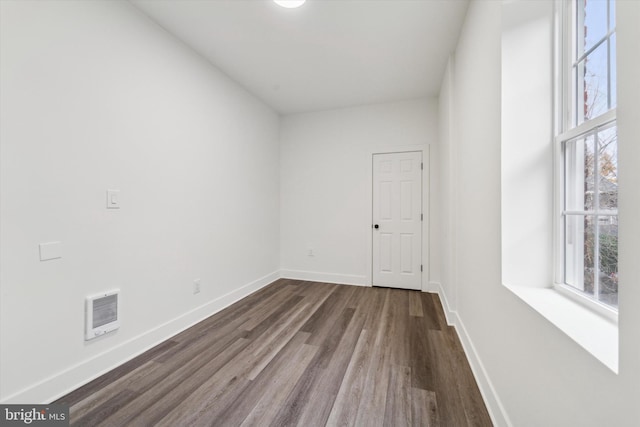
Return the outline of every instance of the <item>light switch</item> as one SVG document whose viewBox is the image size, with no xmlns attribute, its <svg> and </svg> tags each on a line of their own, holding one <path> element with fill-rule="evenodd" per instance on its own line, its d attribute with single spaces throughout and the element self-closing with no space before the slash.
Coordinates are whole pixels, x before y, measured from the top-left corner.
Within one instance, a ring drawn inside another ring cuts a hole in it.
<svg viewBox="0 0 640 427">
<path fill-rule="evenodd" d="M 62 258 L 62 251 L 61 242 L 50 242 L 44 243 L 39 244 L 40 260 L 41 261 L 51 260 L 55 259 Z"/>
<path fill-rule="evenodd" d="M 110 209 L 119 209 L 120 207 L 120 201 L 119 196 L 120 190 L 107 190 L 107 208 Z"/>
</svg>

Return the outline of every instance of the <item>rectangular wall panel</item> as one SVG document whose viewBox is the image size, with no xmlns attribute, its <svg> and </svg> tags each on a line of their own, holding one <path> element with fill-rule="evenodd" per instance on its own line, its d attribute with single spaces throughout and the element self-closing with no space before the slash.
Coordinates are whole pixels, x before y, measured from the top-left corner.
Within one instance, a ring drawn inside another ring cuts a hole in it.
<svg viewBox="0 0 640 427">
<path fill-rule="evenodd" d="M 393 259 L 392 258 L 392 249 L 393 245 L 392 242 L 393 238 L 392 234 L 382 233 L 380 236 L 380 271 L 385 272 L 392 272 Z"/>
<path fill-rule="evenodd" d="M 392 182 L 380 182 L 379 206 L 380 212 L 379 214 L 380 220 L 390 220 L 393 218 L 392 211 Z"/>
<path fill-rule="evenodd" d="M 413 219 L 413 205 L 412 201 L 413 195 L 413 182 L 409 181 L 402 181 L 400 184 L 400 197 L 401 215 L 401 219 L 405 221 L 409 221 Z"/>
<path fill-rule="evenodd" d="M 400 234 L 400 255 L 401 273 L 408 274 L 413 273 L 413 244 L 414 234 Z"/>
<path fill-rule="evenodd" d="M 393 162 L 390 160 L 380 161 L 380 172 L 385 174 L 392 173 L 393 169 Z"/>
</svg>

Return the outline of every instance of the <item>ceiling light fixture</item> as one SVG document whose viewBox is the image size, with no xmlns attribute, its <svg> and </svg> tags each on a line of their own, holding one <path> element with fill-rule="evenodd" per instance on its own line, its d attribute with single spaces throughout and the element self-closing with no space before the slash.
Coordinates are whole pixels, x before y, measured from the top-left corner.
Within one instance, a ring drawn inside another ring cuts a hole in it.
<svg viewBox="0 0 640 427">
<path fill-rule="evenodd" d="M 306 0 L 273 0 L 274 2 L 280 6 L 287 8 L 295 8 L 299 7 L 303 4 L 304 4 Z"/>
</svg>

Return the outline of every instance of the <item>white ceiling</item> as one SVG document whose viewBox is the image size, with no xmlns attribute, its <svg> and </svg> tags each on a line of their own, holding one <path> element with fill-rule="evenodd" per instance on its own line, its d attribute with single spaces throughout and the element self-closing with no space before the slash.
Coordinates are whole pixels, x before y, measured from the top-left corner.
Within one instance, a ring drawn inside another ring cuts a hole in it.
<svg viewBox="0 0 640 427">
<path fill-rule="evenodd" d="M 437 95 L 448 56 L 454 49 L 468 4 L 467 0 L 309 0 L 299 9 L 285 9 L 268 0 L 130 0 L 140 9 L 167 30 L 205 57 L 218 68 L 280 113 L 285 114 Z"/>
</svg>

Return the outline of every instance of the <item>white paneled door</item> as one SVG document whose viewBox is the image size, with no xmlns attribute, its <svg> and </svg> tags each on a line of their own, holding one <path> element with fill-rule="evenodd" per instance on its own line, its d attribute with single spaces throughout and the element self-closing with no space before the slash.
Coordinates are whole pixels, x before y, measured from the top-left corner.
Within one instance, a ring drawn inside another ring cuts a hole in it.
<svg viewBox="0 0 640 427">
<path fill-rule="evenodd" d="M 373 286 L 380 286 L 421 290 L 422 206 L 422 152 L 406 152 L 402 153 L 373 154 L 373 212 L 372 216 L 373 250 Z"/>
</svg>

